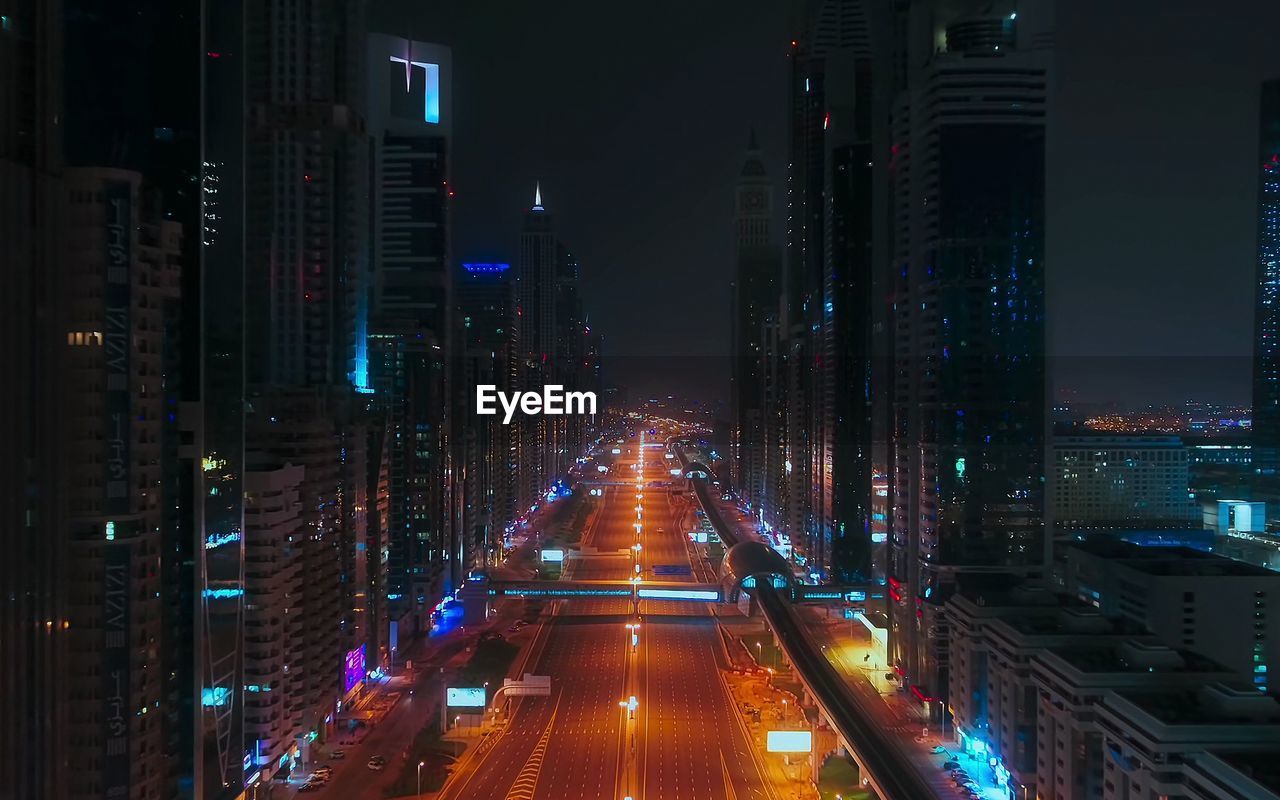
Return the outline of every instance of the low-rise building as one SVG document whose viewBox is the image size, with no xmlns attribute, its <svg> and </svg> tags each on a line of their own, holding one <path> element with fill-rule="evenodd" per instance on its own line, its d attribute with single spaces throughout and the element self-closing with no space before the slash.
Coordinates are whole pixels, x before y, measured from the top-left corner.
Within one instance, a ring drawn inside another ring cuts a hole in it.
<svg viewBox="0 0 1280 800">
<path fill-rule="evenodd" d="M 1069 645 L 1046 648 L 1031 659 L 1031 678 L 1038 691 L 1035 796 L 1044 800 L 1068 800 L 1099 797 L 1103 791 L 1104 739 L 1097 720 L 1099 705 L 1110 692 L 1146 688 L 1187 688 L 1232 677 L 1221 665 L 1194 653 L 1172 649 L 1147 637 L 1137 637 L 1119 642 L 1075 642 Z"/>
<path fill-rule="evenodd" d="M 947 604 L 947 616 L 951 626 L 951 657 L 949 673 L 949 710 L 962 751 L 986 760 L 996 782 L 1013 787 L 1036 785 L 1039 691 L 1032 677 L 1032 660 L 1047 649 L 1116 643 L 1145 634 L 1145 630 L 1126 621 L 1106 618 L 1097 609 L 1041 589 L 1016 587 L 991 591 L 956 594 Z"/>
<path fill-rule="evenodd" d="M 1050 474 L 1052 516 L 1056 533 L 1063 536 L 1074 530 L 1110 526 L 1157 527 L 1152 524 L 1181 525 L 1199 522 L 1200 510 L 1189 490 L 1189 452 L 1177 436 L 1055 436 Z"/>
<path fill-rule="evenodd" d="M 1065 592 L 1111 616 L 1127 619 L 1148 629 L 1169 646 L 1191 650 L 1214 659 L 1262 692 L 1269 690 L 1269 667 L 1280 662 L 1280 614 L 1272 613 L 1270 604 L 1280 595 L 1280 573 L 1215 555 L 1185 548 L 1144 548 L 1099 536 L 1064 546 L 1061 570 Z"/>
<path fill-rule="evenodd" d="M 1111 692 L 1097 704 L 1097 723 L 1103 742 L 1102 796 L 1103 800 L 1158 800 L 1171 797 L 1222 800 L 1229 797 L 1274 798 L 1276 794 L 1262 786 L 1248 787 L 1246 764 L 1280 750 L 1280 701 L 1270 695 L 1260 695 L 1250 687 L 1214 683 L 1196 687 L 1169 689 L 1130 689 Z M 1234 758 L 1241 766 L 1231 766 Z"/>
</svg>

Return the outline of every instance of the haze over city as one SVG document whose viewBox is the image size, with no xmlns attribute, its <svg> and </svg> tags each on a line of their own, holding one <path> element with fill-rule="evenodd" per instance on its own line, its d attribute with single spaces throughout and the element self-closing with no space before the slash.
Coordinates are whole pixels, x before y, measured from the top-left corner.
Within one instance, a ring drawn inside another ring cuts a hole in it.
<svg viewBox="0 0 1280 800">
<path fill-rule="evenodd" d="M 0 800 L 814 800 L 1280 800 L 1280 614 L 1280 399 L 1280 4 L 1251 0 L 1212 7 L 1186 0 L 756 0 L 644 4 L 325 0 L 0 0 L 0 372 L 0 537 L 0 654 Z"/>
</svg>

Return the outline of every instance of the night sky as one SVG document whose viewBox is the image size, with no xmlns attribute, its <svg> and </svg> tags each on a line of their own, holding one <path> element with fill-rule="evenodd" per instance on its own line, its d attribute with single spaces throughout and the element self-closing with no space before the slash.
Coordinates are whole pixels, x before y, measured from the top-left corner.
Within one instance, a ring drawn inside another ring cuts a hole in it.
<svg viewBox="0 0 1280 800">
<path fill-rule="evenodd" d="M 370 10 L 373 29 L 452 46 L 454 62 L 454 253 L 456 260 L 515 260 L 521 214 L 531 203 L 535 180 L 541 180 L 545 206 L 556 215 L 558 232 L 581 261 L 584 294 L 594 323 L 604 329 L 610 378 L 630 385 L 632 398 L 664 389 L 721 398 L 726 394 L 733 187 L 749 130 L 755 126 L 781 196 L 785 147 L 787 6 L 782 0 L 655 1 L 635 6 L 568 0 L 539 2 L 455 0 L 429 3 L 378 3 Z M 1058 393 L 1120 402 L 1247 401 L 1253 292 L 1257 82 L 1280 75 L 1280 2 L 1257 0 L 1206 4 L 1199 0 L 1070 0 L 1059 3 L 1057 89 L 1049 131 L 1048 228 L 1050 350 Z"/>
</svg>

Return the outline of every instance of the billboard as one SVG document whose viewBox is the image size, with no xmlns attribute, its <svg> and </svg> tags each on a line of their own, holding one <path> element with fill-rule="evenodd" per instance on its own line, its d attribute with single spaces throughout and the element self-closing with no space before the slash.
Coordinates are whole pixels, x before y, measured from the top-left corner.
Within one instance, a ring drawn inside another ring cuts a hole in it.
<svg viewBox="0 0 1280 800">
<path fill-rule="evenodd" d="M 559 563 L 564 561 L 565 557 L 564 549 L 543 549 L 541 552 L 541 560 L 544 562 L 552 562 Z"/>
<path fill-rule="evenodd" d="M 650 588 L 639 588 L 638 593 L 639 598 L 656 599 L 707 601 L 715 602 L 720 599 L 718 591 L 692 589 L 686 590 Z"/>
<path fill-rule="evenodd" d="M 344 670 L 343 689 L 344 693 L 348 692 L 364 679 L 366 670 L 366 645 L 362 644 L 361 646 L 347 652 L 344 659 Z"/>
<path fill-rule="evenodd" d="M 446 704 L 450 707 L 472 707 L 483 708 L 486 704 L 484 687 L 466 688 L 446 687 Z"/>
<path fill-rule="evenodd" d="M 767 734 L 767 751 L 775 753 L 809 753 L 812 749 L 812 734 L 809 730 L 797 731 L 789 731 L 769 730 Z"/>
</svg>

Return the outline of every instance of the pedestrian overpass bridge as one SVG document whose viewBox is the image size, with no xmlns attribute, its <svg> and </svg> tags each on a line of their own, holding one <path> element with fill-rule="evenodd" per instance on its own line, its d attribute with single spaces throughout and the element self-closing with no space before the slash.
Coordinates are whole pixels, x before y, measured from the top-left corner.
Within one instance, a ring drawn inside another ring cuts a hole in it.
<svg viewBox="0 0 1280 800">
<path fill-rule="evenodd" d="M 749 594 L 758 587 L 768 586 L 781 592 L 793 602 L 802 603 L 844 602 L 864 589 L 857 587 L 807 586 L 772 572 L 749 572 L 743 566 L 751 561 L 750 553 L 736 560 L 733 553 L 742 545 L 737 545 L 727 553 L 721 569 L 721 581 L 717 583 L 647 580 L 635 582 L 624 580 L 491 580 L 468 583 L 458 595 L 465 603 L 466 597 L 539 599 L 610 598 L 696 602 L 736 602 L 744 589 Z M 730 565 L 736 564 L 741 572 L 736 574 Z"/>
</svg>

